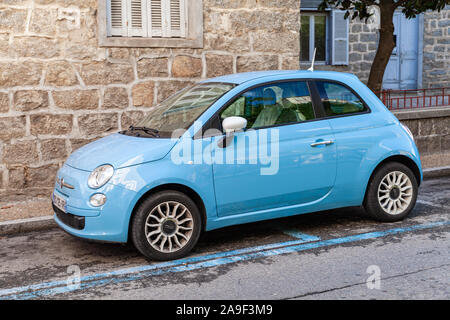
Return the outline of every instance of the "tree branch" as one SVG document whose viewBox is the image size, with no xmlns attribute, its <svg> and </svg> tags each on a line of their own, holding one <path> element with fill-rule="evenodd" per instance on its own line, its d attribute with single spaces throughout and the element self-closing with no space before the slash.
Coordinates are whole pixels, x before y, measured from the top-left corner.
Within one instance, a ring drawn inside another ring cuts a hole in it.
<svg viewBox="0 0 450 320">
<path fill-rule="evenodd" d="M 407 3 L 408 0 L 401 0 L 399 1 L 394 4 L 394 8 L 396 9 L 401 6 L 402 6 Z"/>
<path fill-rule="evenodd" d="M 360 0 L 368 6 L 370 6 L 374 5 L 378 6 L 381 4 L 377 3 L 377 1 L 375 0 Z"/>
</svg>

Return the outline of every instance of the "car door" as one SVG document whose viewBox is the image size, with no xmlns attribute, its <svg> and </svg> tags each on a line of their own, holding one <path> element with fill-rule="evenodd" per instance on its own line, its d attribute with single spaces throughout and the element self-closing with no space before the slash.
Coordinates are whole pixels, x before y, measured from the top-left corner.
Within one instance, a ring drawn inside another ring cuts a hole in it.
<svg viewBox="0 0 450 320">
<path fill-rule="evenodd" d="M 218 216 L 227 216 L 262 210 L 271 210 L 275 211 L 286 207 L 317 202 L 328 194 L 333 187 L 336 174 L 336 148 L 330 124 L 327 120 L 318 120 L 308 86 L 307 81 L 286 81 L 278 83 L 267 84 L 244 92 L 230 104 L 223 108 L 218 115 L 220 122 L 228 116 L 239 116 L 247 119 L 247 130 L 235 133 L 224 143 L 224 136 L 215 136 L 212 143 L 213 171 Z"/>
<path fill-rule="evenodd" d="M 337 149 L 337 172 L 336 181 L 333 194 L 342 203 L 346 205 L 360 205 L 361 183 L 366 177 L 361 173 L 364 169 L 363 164 L 369 150 L 382 139 L 379 128 L 386 123 L 385 119 L 379 119 L 371 113 L 370 109 L 360 96 L 349 86 L 339 82 L 326 80 L 316 80 L 313 85 L 317 88 L 317 92 L 320 97 L 320 104 L 333 130 Z M 378 147 L 383 148 L 382 143 Z"/>
</svg>

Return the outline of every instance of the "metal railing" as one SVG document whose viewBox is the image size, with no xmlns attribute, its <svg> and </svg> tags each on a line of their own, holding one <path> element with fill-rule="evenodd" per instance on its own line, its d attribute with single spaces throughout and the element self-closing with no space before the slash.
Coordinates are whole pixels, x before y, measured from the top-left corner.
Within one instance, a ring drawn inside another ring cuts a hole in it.
<svg viewBox="0 0 450 320">
<path fill-rule="evenodd" d="M 386 106 L 388 109 L 393 110 L 405 109 L 422 108 L 435 107 L 450 106 L 450 87 L 446 87 L 444 88 L 413 89 L 411 90 L 384 90 L 380 92 L 379 96 L 381 100 Z"/>
</svg>

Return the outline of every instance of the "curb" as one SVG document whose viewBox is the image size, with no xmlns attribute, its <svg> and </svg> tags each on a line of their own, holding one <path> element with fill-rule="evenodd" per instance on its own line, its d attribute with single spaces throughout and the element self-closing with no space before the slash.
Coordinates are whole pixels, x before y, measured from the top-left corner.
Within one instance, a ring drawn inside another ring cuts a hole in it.
<svg viewBox="0 0 450 320">
<path fill-rule="evenodd" d="M 52 216 L 42 216 L 44 217 L 39 217 L 9 221 L 0 222 L 0 236 L 22 233 L 34 231 L 45 230 L 51 229 L 57 227 L 57 225 Z M 428 179 L 445 176 L 450 176 L 450 165 L 445 167 L 441 167 L 425 169 L 423 171 L 423 175 L 424 179 Z"/>
<path fill-rule="evenodd" d="M 0 236 L 34 231 L 51 229 L 57 226 L 56 222 L 54 221 L 53 216 L 42 216 L 44 217 L 39 217 L 9 221 L 0 222 Z"/>
<path fill-rule="evenodd" d="M 438 167 L 426 169 L 423 169 L 423 175 L 424 179 L 437 178 L 437 177 L 450 176 L 450 166 L 447 166 L 443 167 Z"/>
</svg>

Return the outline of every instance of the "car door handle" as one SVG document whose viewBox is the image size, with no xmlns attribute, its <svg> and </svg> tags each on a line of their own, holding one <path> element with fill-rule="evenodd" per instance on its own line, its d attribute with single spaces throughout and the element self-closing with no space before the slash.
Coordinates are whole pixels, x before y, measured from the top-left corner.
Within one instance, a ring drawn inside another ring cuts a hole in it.
<svg viewBox="0 0 450 320">
<path fill-rule="evenodd" d="M 330 145 L 334 143 L 335 142 L 331 140 L 327 140 L 325 141 L 320 141 L 313 143 L 311 143 L 311 147 L 316 147 L 322 145 Z"/>
</svg>

